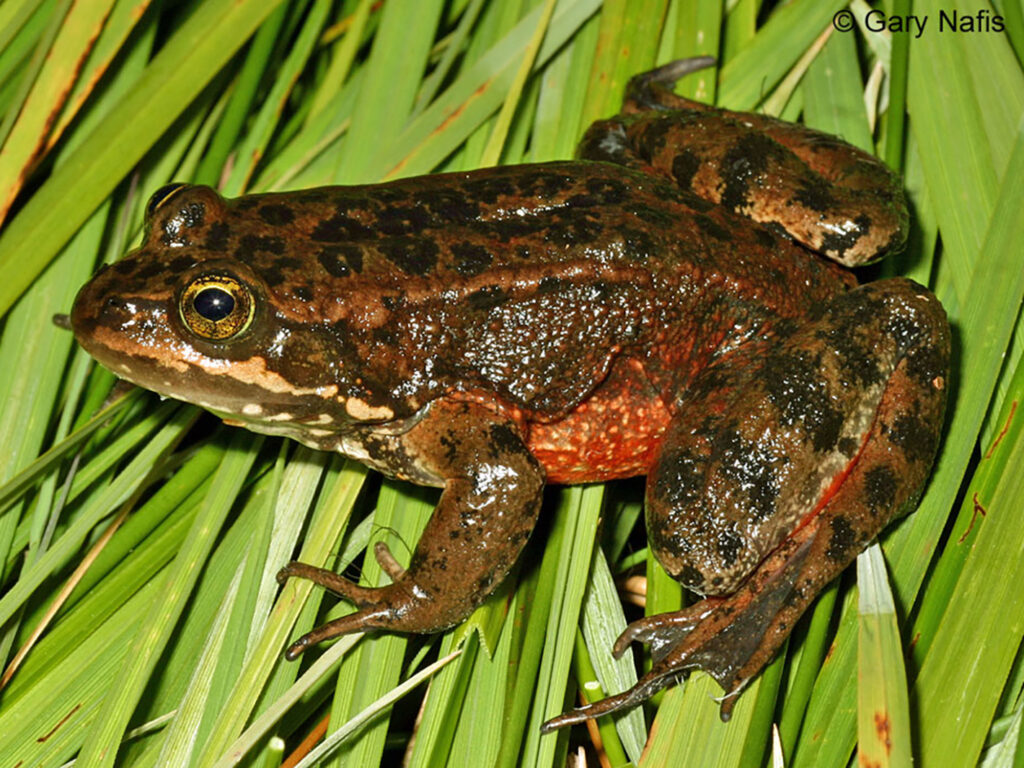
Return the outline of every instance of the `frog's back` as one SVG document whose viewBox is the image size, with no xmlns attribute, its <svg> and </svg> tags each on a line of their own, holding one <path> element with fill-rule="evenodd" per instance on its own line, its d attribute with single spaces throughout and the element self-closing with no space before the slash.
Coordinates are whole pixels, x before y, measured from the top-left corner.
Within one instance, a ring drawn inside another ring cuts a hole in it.
<svg viewBox="0 0 1024 768">
<path fill-rule="evenodd" d="M 252 233 L 262 228 L 270 238 L 278 231 L 285 233 L 285 251 L 294 243 L 304 256 L 314 257 L 325 273 L 307 276 L 325 292 L 335 295 L 346 290 L 346 282 L 375 281 L 380 285 L 416 285 L 417 278 L 454 284 L 477 276 L 544 265 L 579 268 L 589 265 L 648 273 L 741 272 L 749 259 L 742 252 L 786 251 L 789 241 L 659 177 L 603 162 L 577 161 L 501 167 L 400 180 L 385 184 L 323 188 L 277 194 L 253 195 L 226 202 L 239 218 L 238 229 L 249 234 L 248 245 L 255 243 Z M 233 239 L 221 228 L 205 243 L 211 250 L 224 249 Z M 283 268 L 281 283 L 298 283 L 286 271 L 309 266 L 270 260 Z M 789 252 L 780 255 L 780 263 L 792 260 Z M 248 258 L 260 257 L 259 249 L 251 249 Z M 807 267 L 820 261 L 808 255 Z"/>
<path fill-rule="evenodd" d="M 282 195 L 259 195 L 228 202 L 247 233 L 264 224 L 269 239 L 276 221 L 288 227 L 287 254 L 264 254 L 250 247 L 245 256 L 275 294 L 275 303 L 298 321 L 320 319 L 342 334 L 371 379 L 418 404 L 450 388 L 492 387 L 516 405 L 540 414 L 560 414 L 574 406 L 603 378 L 616 352 L 634 350 L 645 356 L 661 343 L 672 366 L 679 364 L 675 338 L 695 323 L 715 322 L 698 308 L 725 289 L 736 308 L 750 300 L 761 311 L 788 313 L 795 282 L 818 287 L 823 296 L 836 291 L 830 266 L 771 232 L 658 178 L 606 163 L 578 161 L 503 168 L 402 180 L 388 184 L 313 190 Z"/>
</svg>

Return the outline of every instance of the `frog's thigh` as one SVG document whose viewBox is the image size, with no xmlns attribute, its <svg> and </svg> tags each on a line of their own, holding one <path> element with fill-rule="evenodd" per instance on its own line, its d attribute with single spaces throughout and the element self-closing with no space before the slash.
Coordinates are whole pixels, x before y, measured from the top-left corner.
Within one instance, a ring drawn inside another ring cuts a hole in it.
<svg viewBox="0 0 1024 768">
<path fill-rule="evenodd" d="M 816 544 L 828 561 L 814 566 L 834 576 L 897 514 L 905 512 L 916 500 L 931 464 L 941 428 L 949 354 L 949 329 L 941 306 L 927 290 L 907 280 L 897 279 L 868 284 L 836 298 L 820 317 L 755 353 L 741 353 L 707 370 L 689 389 L 668 432 L 648 481 L 647 506 L 649 540 L 662 565 L 686 586 L 702 594 L 729 594 L 794 531 L 809 526 L 822 531 Z"/>
<path fill-rule="evenodd" d="M 402 451 L 424 471 L 444 479 L 443 494 L 412 556 L 409 568 L 403 571 L 385 549 L 376 552 L 394 583 L 380 588 L 360 587 L 333 573 L 298 563 L 287 565 L 279 578 L 306 577 L 354 602 L 361 610 L 314 630 L 293 645 L 287 654 L 293 658 L 309 645 L 342 634 L 370 629 L 425 633 L 443 630 L 463 620 L 499 586 L 517 559 L 537 520 L 544 483 L 544 472 L 523 442 L 514 423 L 478 404 L 438 401 L 415 427 L 400 438 Z"/>
</svg>

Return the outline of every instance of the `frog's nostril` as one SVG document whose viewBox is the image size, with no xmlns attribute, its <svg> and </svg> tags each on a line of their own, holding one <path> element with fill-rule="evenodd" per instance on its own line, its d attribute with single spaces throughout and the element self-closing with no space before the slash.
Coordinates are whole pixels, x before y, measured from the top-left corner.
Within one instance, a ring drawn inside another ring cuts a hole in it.
<svg viewBox="0 0 1024 768">
<path fill-rule="evenodd" d="M 103 299 L 99 306 L 99 311 L 97 314 L 97 319 L 103 318 L 103 322 L 112 323 L 120 323 L 125 321 L 128 315 L 132 314 L 132 308 L 127 301 L 120 297 L 112 296 Z"/>
</svg>

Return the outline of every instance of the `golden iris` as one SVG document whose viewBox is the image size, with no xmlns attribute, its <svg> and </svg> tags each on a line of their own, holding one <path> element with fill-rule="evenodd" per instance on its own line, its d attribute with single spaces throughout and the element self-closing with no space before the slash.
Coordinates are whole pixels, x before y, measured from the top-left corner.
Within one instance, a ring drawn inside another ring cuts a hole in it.
<svg viewBox="0 0 1024 768">
<path fill-rule="evenodd" d="M 251 290 L 234 278 L 226 275 L 205 275 L 194 280 L 183 290 L 179 303 L 179 310 L 182 321 L 191 332 L 202 338 L 214 341 L 224 341 L 240 335 L 248 328 L 254 315 L 255 304 Z"/>
</svg>

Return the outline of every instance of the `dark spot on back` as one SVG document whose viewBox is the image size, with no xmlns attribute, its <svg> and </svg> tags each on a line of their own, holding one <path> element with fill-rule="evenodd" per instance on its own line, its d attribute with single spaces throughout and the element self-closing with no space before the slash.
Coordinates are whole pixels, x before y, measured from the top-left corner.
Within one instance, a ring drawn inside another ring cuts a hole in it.
<svg viewBox="0 0 1024 768">
<path fill-rule="evenodd" d="M 434 239 L 410 237 L 389 237 L 382 240 L 379 245 L 381 252 L 393 263 L 406 273 L 419 276 L 425 275 L 435 270 L 440 249 Z"/>
<path fill-rule="evenodd" d="M 552 243 L 566 246 L 581 243 L 589 243 L 594 242 L 603 230 L 603 225 L 595 218 L 587 215 L 584 210 L 568 208 L 564 210 L 550 221 L 547 230 L 547 240 Z"/>
<path fill-rule="evenodd" d="M 376 202 L 388 205 L 403 203 L 409 200 L 409 191 L 400 184 L 391 184 L 375 187 L 373 194 L 373 198 Z"/>
<path fill-rule="evenodd" d="M 480 214 L 478 202 L 467 197 L 463 190 L 456 188 L 450 189 L 435 189 L 423 203 L 424 207 L 438 219 L 448 222 L 455 223 L 476 220 Z"/>
<path fill-rule="evenodd" d="M 575 185 L 575 179 L 567 174 L 541 169 L 531 171 L 522 172 L 513 179 L 517 183 L 519 192 L 524 196 L 537 198 L 546 200 L 555 198 L 562 193 L 572 189 Z"/>
<path fill-rule="evenodd" d="M 644 158 L 649 160 L 663 150 L 667 144 L 669 135 L 674 130 L 675 126 L 671 119 L 658 119 L 648 121 L 643 125 L 641 134 L 637 143 L 637 152 Z"/>
<path fill-rule="evenodd" d="M 326 246 L 319 251 L 317 258 L 322 267 L 330 274 L 335 277 L 346 277 L 352 272 L 358 273 L 362 271 L 363 263 L 363 255 L 361 249 L 355 246 L 347 245 L 340 245 L 336 246 Z"/>
<path fill-rule="evenodd" d="M 397 344 L 397 336 L 395 332 L 385 327 L 376 327 L 371 333 L 371 337 L 376 342 L 388 346 L 393 346 Z"/>
<path fill-rule="evenodd" d="M 488 204 L 496 203 L 500 196 L 514 196 L 517 190 L 508 177 L 504 176 L 480 175 L 462 182 L 462 205 L 467 201 L 473 200 Z"/>
<path fill-rule="evenodd" d="M 374 236 L 374 232 L 357 220 L 344 214 L 338 214 L 330 218 L 319 222 L 314 228 L 310 235 L 311 239 L 320 242 L 339 243 L 353 240 L 366 239 Z"/>
<path fill-rule="evenodd" d="M 628 212 L 642 221 L 652 226 L 668 230 L 674 223 L 673 218 L 664 210 L 641 204 L 635 204 L 630 208 Z"/>
<path fill-rule="evenodd" d="M 147 281 L 165 271 L 165 266 L 161 263 L 157 261 L 152 261 L 145 264 L 135 272 L 134 278 L 139 281 Z"/>
<path fill-rule="evenodd" d="M 238 249 L 236 249 L 236 256 L 243 259 L 249 254 L 260 252 L 265 252 L 275 254 L 283 254 L 285 251 L 285 244 L 283 239 L 279 237 L 252 235 L 245 235 L 240 240 Z"/>
<path fill-rule="evenodd" d="M 260 201 L 259 196 L 251 195 L 237 198 L 231 201 L 231 204 L 236 210 L 246 212 L 251 210 L 259 205 Z"/>
<path fill-rule="evenodd" d="M 539 281 L 538 288 L 538 293 L 543 294 L 550 294 L 565 291 L 572 287 L 572 283 L 562 278 L 551 276 L 546 276 Z"/>
<path fill-rule="evenodd" d="M 167 270 L 174 273 L 181 273 L 193 267 L 196 263 L 195 259 L 189 256 L 179 256 L 167 264 Z"/>
<path fill-rule="evenodd" d="M 547 230 L 548 222 L 544 217 L 532 215 L 516 215 L 511 217 L 490 222 L 488 227 L 499 240 L 507 241 L 520 237 L 525 237 L 537 233 L 543 233 Z"/>
<path fill-rule="evenodd" d="M 279 269 L 285 270 L 300 271 L 304 265 L 302 261 L 294 257 L 288 256 L 284 256 L 274 260 L 274 265 Z"/>
<path fill-rule="evenodd" d="M 642 262 L 647 260 L 653 253 L 655 248 L 653 239 L 648 232 L 641 229 L 626 228 L 619 231 L 623 238 L 625 246 L 625 250 L 628 257 L 636 261 Z"/>
<path fill-rule="evenodd" d="M 464 276 L 472 276 L 480 274 L 492 264 L 492 254 L 482 245 L 466 242 L 451 245 L 452 255 L 455 261 L 455 270 Z"/>
<path fill-rule="evenodd" d="M 716 204 L 687 190 L 680 190 L 680 194 L 677 201 L 685 205 L 694 211 L 706 213 L 716 208 Z"/>
<path fill-rule="evenodd" d="M 290 224 L 294 219 L 294 213 L 290 206 L 284 204 L 272 203 L 261 206 L 258 211 L 259 216 L 268 224 L 272 226 L 284 226 Z"/>
<path fill-rule="evenodd" d="M 204 248 L 213 251 L 223 251 L 227 249 L 228 242 L 230 234 L 230 229 L 227 223 L 223 221 L 215 221 L 208 227 L 204 244 Z"/>
<path fill-rule="evenodd" d="M 282 271 L 273 266 L 269 266 L 261 270 L 260 274 L 269 286 L 276 287 L 282 285 L 287 281 Z"/>
<path fill-rule="evenodd" d="M 588 192 L 604 204 L 613 205 L 622 201 L 627 195 L 627 186 L 622 182 L 612 179 L 598 178 L 592 177 L 587 179 L 586 186 Z"/>
<path fill-rule="evenodd" d="M 566 202 L 567 205 L 572 208 L 579 208 L 592 207 L 598 204 L 598 200 L 595 196 L 588 194 L 577 194 L 570 197 Z"/>
<path fill-rule="evenodd" d="M 426 209 L 420 206 L 406 205 L 404 206 L 390 206 L 377 211 L 376 229 L 386 235 L 413 235 L 420 234 L 430 223 L 430 217 Z"/>
</svg>

